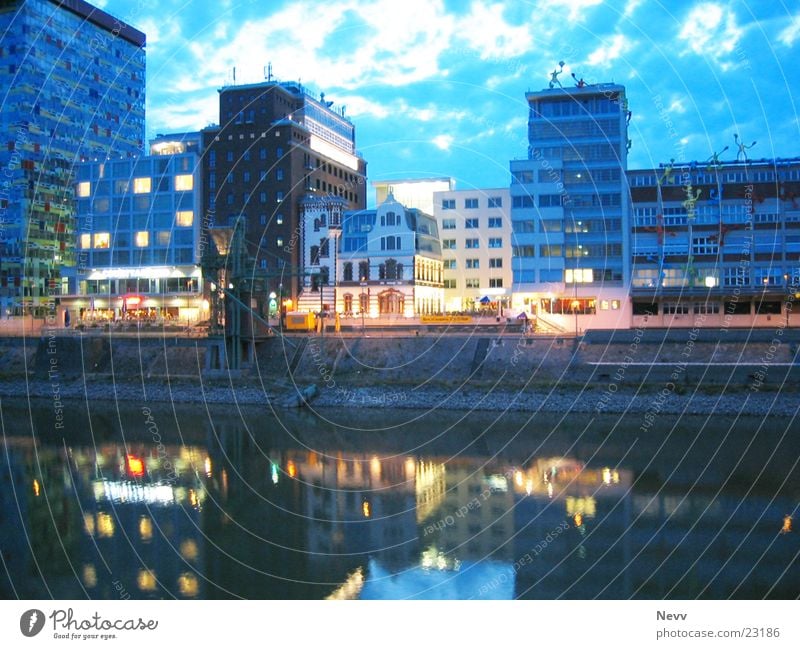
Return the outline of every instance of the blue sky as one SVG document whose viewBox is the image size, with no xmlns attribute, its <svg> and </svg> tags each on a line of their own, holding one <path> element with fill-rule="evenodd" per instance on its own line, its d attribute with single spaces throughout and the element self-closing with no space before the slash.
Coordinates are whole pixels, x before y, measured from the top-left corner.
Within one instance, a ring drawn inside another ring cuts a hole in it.
<svg viewBox="0 0 800 649">
<path fill-rule="evenodd" d="M 724 159 L 734 158 L 733 133 L 758 144 L 750 153 L 752 158 L 800 155 L 797 96 L 800 80 L 800 3 L 781 1 L 747 1 L 553 0 L 460 3 L 452 0 L 344 0 L 340 2 L 231 0 L 212 3 L 190 0 L 102 0 L 95 3 L 147 33 L 147 134 L 200 128 L 217 120 L 217 88 L 229 82 L 235 65 L 237 83 L 259 82 L 269 61 L 279 80 L 300 80 L 314 93 L 322 92 L 339 107 L 344 104 L 357 129 L 358 147 L 367 160 L 370 181 L 423 176 L 453 176 L 458 188 L 507 186 L 509 160 L 526 156 L 526 91 L 546 88 L 550 72 L 561 59 L 568 64 L 561 78 L 566 86 L 570 71 L 590 82 L 614 81 L 626 85 L 632 112 L 630 168 L 649 166 L 674 158 L 703 160 L 728 145 Z"/>
</svg>

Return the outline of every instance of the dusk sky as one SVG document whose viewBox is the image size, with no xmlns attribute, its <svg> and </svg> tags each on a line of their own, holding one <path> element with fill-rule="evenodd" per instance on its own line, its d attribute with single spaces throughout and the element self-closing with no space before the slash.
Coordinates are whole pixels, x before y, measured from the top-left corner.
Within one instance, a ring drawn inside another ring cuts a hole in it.
<svg viewBox="0 0 800 649">
<path fill-rule="evenodd" d="M 757 140 L 751 158 L 800 155 L 797 96 L 800 78 L 800 6 L 795 2 L 743 2 L 552 0 L 466 3 L 436 0 L 375 0 L 263 2 L 249 1 L 107 0 L 94 3 L 147 33 L 147 135 L 199 128 L 218 121 L 218 87 L 231 83 L 234 65 L 237 84 L 262 81 L 269 61 L 278 80 L 300 80 L 312 94 L 323 92 L 356 123 L 358 147 L 367 160 L 369 180 L 427 176 L 453 176 L 459 188 L 508 186 L 508 160 L 526 156 L 526 91 L 544 89 L 559 59 L 567 63 L 561 81 L 571 86 L 571 71 L 590 83 L 612 81 L 626 85 L 632 112 L 630 167 L 652 166 L 671 158 L 704 160 L 728 144 L 723 160 L 735 158 L 733 134 L 738 132 L 747 143 Z"/>
</svg>

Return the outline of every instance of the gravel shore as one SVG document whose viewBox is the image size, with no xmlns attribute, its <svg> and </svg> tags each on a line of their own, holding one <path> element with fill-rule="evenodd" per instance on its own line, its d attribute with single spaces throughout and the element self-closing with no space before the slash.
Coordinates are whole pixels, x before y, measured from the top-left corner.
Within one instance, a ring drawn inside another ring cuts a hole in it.
<svg viewBox="0 0 800 649">
<path fill-rule="evenodd" d="M 435 386 L 412 387 L 380 386 L 359 387 L 338 385 L 325 386 L 322 382 L 318 396 L 312 402 L 313 408 L 445 409 L 467 411 L 564 412 L 615 414 L 632 413 L 752 416 L 796 417 L 800 411 L 800 391 L 753 391 L 739 387 L 727 393 L 715 394 L 709 390 L 658 384 L 636 393 L 635 388 L 595 385 L 584 388 L 575 385 L 521 390 L 468 387 L 456 390 Z M 0 380 L 0 399 L 32 397 L 61 400 L 66 406 L 68 402 L 173 402 L 178 404 L 201 403 L 274 406 L 279 409 L 292 394 L 292 387 L 269 387 L 265 390 L 256 384 L 231 386 L 218 383 L 206 384 L 148 379 L 145 383 L 93 379 L 59 383 L 44 381 Z"/>
</svg>

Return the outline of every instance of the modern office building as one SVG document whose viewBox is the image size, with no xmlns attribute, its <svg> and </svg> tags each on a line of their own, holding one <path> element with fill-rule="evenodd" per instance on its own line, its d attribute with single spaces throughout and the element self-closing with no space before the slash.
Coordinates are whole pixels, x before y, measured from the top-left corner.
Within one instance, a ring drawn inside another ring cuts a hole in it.
<svg viewBox="0 0 800 649">
<path fill-rule="evenodd" d="M 70 297 L 65 299 L 74 316 L 82 320 L 144 320 L 173 321 L 188 324 L 208 317 L 208 303 L 204 300 L 200 262 L 202 186 L 202 170 L 198 153 L 201 134 L 182 134 L 172 140 L 162 135 L 151 144 L 151 150 L 167 153 L 137 158 L 77 164 L 77 265 L 71 270 Z"/>
<path fill-rule="evenodd" d="M 418 209 L 427 214 L 434 214 L 435 201 L 434 196 L 435 192 L 452 191 L 456 189 L 455 179 L 448 177 L 433 177 L 429 178 L 415 178 L 375 181 L 371 183 L 375 191 L 375 205 L 383 203 L 391 193 L 395 199 L 406 207 Z"/>
<path fill-rule="evenodd" d="M 268 290 L 297 298 L 306 269 L 301 266 L 300 200 L 307 195 L 340 197 L 349 209 L 363 209 L 366 205 L 366 164 L 356 149 L 355 127 L 345 115 L 345 109 L 333 110 L 333 102 L 315 98 L 299 83 L 270 80 L 262 83 L 222 87 L 219 92 L 219 125 L 203 130 L 207 148 L 204 157 L 206 188 L 204 198 L 205 214 L 214 225 L 232 225 L 243 218 L 248 252 L 254 259 L 257 270 L 270 274 Z"/>
<path fill-rule="evenodd" d="M 482 309 L 500 314 L 511 306 L 512 275 L 510 201 L 509 188 L 435 192 L 434 211 L 441 238 L 444 276 L 445 312 L 469 312 Z"/>
<path fill-rule="evenodd" d="M 547 89 L 525 94 L 529 107 L 528 137 L 529 143 L 528 159 L 511 161 L 511 216 L 513 235 L 514 308 L 538 314 L 539 320 L 564 331 L 631 326 L 628 296 L 629 262 L 628 193 L 625 174 L 628 148 L 627 123 L 629 116 L 624 86 L 612 84 L 598 84 L 580 87 Z"/>
<path fill-rule="evenodd" d="M 4 92 L 0 109 L 0 127 L 7 141 L 0 149 L 0 168 L 4 169 L 0 186 L 0 313 L 3 317 L 22 314 L 51 315 L 58 298 L 67 289 L 60 269 L 75 265 L 74 165 L 83 160 L 103 161 L 142 154 L 144 146 L 145 80 L 145 34 L 81 0 L 1 0 L 0 5 L 0 80 Z"/>
<path fill-rule="evenodd" d="M 441 313 L 443 309 L 442 259 L 438 229 L 434 218 L 416 209 L 408 209 L 391 196 L 374 210 L 343 211 L 344 203 L 341 199 L 322 199 L 311 196 L 300 202 L 303 215 L 303 242 L 302 264 L 307 270 L 299 303 L 300 311 L 336 311 L 345 315 L 410 317 Z"/>
<path fill-rule="evenodd" d="M 634 326 L 759 326 L 798 325 L 800 317 L 792 307 L 800 288 L 800 159 L 794 159 L 662 164 L 658 169 L 636 170 L 628 173 L 632 203 L 631 297 Z"/>
</svg>

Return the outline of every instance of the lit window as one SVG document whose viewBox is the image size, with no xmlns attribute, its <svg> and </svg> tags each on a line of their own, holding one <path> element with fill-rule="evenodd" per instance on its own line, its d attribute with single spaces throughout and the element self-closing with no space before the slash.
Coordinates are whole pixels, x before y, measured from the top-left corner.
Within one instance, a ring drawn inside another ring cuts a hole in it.
<svg viewBox="0 0 800 649">
<path fill-rule="evenodd" d="M 135 246 L 140 247 L 147 247 L 149 244 L 149 231 L 138 231 L 135 235 Z"/>
<path fill-rule="evenodd" d="M 277 246 L 279 247 L 283 247 L 284 243 L 284 241 L 282 237 L 278 237 L 276 241 Z"/>
<path fill-rule="evenodd" d="M 80 247 L 83 249 L 87 249 L 91 247 L 91 234 L 81 234 L 80 239 Z"/>
<path fill-rule="evenodd" d="M 157 582 L 155 574 L 152 570 L 142 569 L 138 571 L 137 581 L 137 585 L 140 591 L 155 591 Z"/>
<path fill-rule="evenodd" d="M 282 225 L 284 221 L 282 215 L 277 215 L 276 218 L 276 224 L 278 225 Z"/>
<path fill-rule="evenodd" d="M 140 536 L 143 541 L 148 541 L 152 540 L 153 532 L 153 528 L 152 521 L 149 517 L 145 516 L 141 516 L 139 522 L 139 530 Z"/>
<path fill-rule="evenodd" d="M 193 211 L 178 211 L 176 214 L 176 225 L 182 227 L 188 227 L 193 225 Z"/>
<path fill-rule="evenodd" d="M 97 583 L 97 578 L 96 569 L 93 564 L 87 564 L 83 566 L 83 581 L 84 585 L 88 588 L 92 588 L 96 587 Z"/>
<path fill-rule="evenodd" d="M 190 173 L 186 175 L 175 175 L 175 191 L 191 191 L 193 188 L 193 177 Z"/>
<path fill-rule="evenodd" d="M 137 194 L 150 193 L 151 189 L 151 178 L 146 177 L 144 178 L 134 178 L 134 193 Z"/>
<path fill-rule="evenodd" d="M 160 246 L 169 246 L 170 240 L 170 231 L 159 231 L 157 234 L 157 244 Z"/>
<path fill-rule="evenodd" d="M 179 592 L 185 597 L 197 597 L 199 590 L 199 583 L 197 578 L 194 574 L 188 573 L 183 573 L 178 579 L 178 584 Z"/>
<path fill-rule="evenodd" d="M 94 248 L 107 249 L 110 247 L 110 233 L 106 232 L 99 232 L 94 234 Z"/>
<path fill-rule="evenodd" d="M 565 282 L 567 283 L 590 283 L 594 281 L 592 269 L 566 269 L 565 274 Z M 573 281 L 573 275 L 574 277 L 574 282 Z"/>
<path fill-rule="evenodd" d="M 90 182 L 82 182 L 78 183 L 77 188 L 77 197 L 86 197 L 90 196 Z"/>
</svg>

